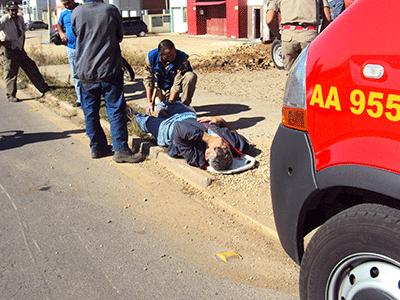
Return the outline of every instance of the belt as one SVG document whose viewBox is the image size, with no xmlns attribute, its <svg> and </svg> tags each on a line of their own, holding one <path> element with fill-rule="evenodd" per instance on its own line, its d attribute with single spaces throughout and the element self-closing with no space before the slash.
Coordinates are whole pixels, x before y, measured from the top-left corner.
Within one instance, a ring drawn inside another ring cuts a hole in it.
<svg viewBox="0 0 400 300">
<path fill-rule="evenodd" d="M 283 25 L 282 28 L 286 30 L 317 30 L 317 27 L 312 25 L 308 26 L 292 25 Z"/>
</svg>

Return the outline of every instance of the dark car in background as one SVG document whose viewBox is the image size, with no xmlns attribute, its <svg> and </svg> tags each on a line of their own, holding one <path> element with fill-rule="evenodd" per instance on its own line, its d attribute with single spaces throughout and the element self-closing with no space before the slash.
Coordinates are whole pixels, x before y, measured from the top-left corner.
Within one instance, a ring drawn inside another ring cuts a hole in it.
<svg viewBox="0 0 400 300">
<path fill-rule="evenodd" d="M 123 18 L 123 31 L 124 35 L 135 35 L 139 37 L 143 37 L 148 33 L 148 29 L 146 24 L 138 17 L 133 17 L 131 18 Z"/>
<path fill-rule="evenodd" d="M 42 21 L 32 21 L 27 24 L 27 29 L 32 31 L 38 29 L 48 29 L 48 24 L 47 24 Z"/>
</svg>

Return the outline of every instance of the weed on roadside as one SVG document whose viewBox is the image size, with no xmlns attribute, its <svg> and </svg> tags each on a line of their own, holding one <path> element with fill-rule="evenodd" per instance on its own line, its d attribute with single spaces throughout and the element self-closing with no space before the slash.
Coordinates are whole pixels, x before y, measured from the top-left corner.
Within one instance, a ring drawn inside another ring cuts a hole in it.
<svg viewBox="0 0 400 300">
<path fill-rule="evenodd" d="M 26 74 L 22 71 L 21 70 L 18 74 L 17 85 L 17 89 L 23 89 L 27 88 L 27 87 L 30 82 L 30 81 Z"/>
<path fill-rule="evenodd" d="M 59 81 L 55 78 L 46 74 L 42 74 L 48 84 L 53 87 L 51 94 L 55 96 L 56 98 L 74 105 L 76 101 L 76 96 L 74 86 L 70 85 L 71 84 L 61 82 Z"/>
<path fill-rule="evenodd" d="M 145 66 L 145 62 L 146 54 L 143 52 L 130 52 L 125 49 L 122 49 L 122 55 L 128 62 L 133 68 L 136 74 L 140 74 L 143 73 Z"/>
<path fill-rule="evenodd" d="M 45 55 L 43 50 L 42 45 L 31 45 L 27 52 L 31 59 L 35 61 L 38 66 L 51 65 L 67 64 L 68 63 L 67 56 L 65 55 Z"/>
</svg>

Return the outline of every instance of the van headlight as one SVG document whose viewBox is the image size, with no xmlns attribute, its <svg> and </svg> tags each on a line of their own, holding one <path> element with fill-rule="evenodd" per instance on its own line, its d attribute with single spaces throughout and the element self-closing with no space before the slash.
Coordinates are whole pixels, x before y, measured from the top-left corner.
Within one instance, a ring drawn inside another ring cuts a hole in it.
<svg viewBox="0 0 400 300">
<path fill-rule="evenodd" d="M 307 131 L 306 99 L 306 65 L 308 50 L 307 46 L 300 54 L 293 65 L 289 73 L 286 84 L 283 102 L 282 117 L 282 124 L 288 127 L 303 131 Z"/>
</svg>

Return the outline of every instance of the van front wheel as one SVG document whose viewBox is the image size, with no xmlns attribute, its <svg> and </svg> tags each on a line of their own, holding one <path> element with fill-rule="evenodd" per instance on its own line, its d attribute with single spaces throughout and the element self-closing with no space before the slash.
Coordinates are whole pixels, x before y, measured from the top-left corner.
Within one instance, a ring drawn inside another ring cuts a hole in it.
<svg viewBox="0 0 400 300">
<path fill-rule="evenodd" d="M 395 300 L 400 298 L 400 211 L 386 206 L 373 204 L 361 204 L 346 210 L 335 216 L 322 226 L 312 238 L 301 263 L 300 278 L 300 295 L 302 300 L 347 300 L 370 299 Z"/>
</svg>

